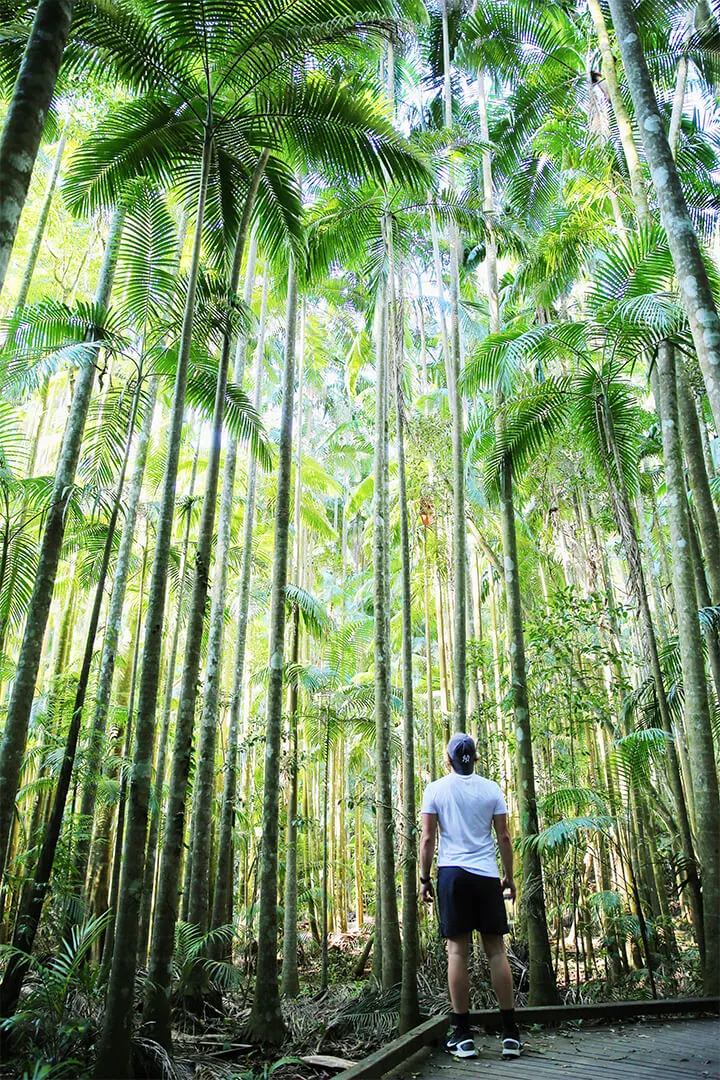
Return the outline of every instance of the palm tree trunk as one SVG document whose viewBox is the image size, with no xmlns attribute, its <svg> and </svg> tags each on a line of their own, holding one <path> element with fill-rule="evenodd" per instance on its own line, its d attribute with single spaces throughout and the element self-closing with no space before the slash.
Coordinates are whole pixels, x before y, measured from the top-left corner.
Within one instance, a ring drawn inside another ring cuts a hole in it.
<svg viewBox="0 0 720 1080">
<path fill-rule="evenodd" d="M 211 924 L 213 929 L 230 922 L 232 918 L 233 886 L 233 817 L 237 786 L 237 756 L 239 737 L 239 721 L 242 696 L 244 664 L 252 570 L 252 547 L 257 465 L 255 457 L 251 454 L 246 497 L 235 653 L 233 667 L 233 684 L 230 705 L 230 715 L 222 800 L 219 826 L 218 859 Z M 264 277 L 254 375 L 254 406 L 259 408 L 261 398 L 265 335 L 269 281 L 267 268 Z"/>
<path fill-rule="evenodd" d="M 434 707 L 431 625 L 430 592 L 430 572 L 428 562 L 427 539 L 429 526 L 423 526 L 423 551 L 425 638 L 426 670 L 427 734 L 428 764 L 430 775 L 430 780 L 434 781 L 437 777 L 436 746 Z"/>
<path fill-rule="evenodd" d="M 299 689 L 297 681 L 293 680 L 288 691 L 288 713 L 290 733 L 289 781 L 285 870 L 282 970 L 281 975 L 281 994 L 287 997 L 296 997 L 299 992 L 297 949 L 297 860 L 298 830 L 297 819 L 298 797 L 298 711 Z M 297 586 L 302 584 L 302 536 L 301 513 L 302 474 L 303 388 L 304 356 L 305 352 L 304 311 L 302 306 L 300 317 L 301 327 L 297 398 L 298 422 L 295 461 L 294 519 L 294 575 Z M 300 655 L 300 628 L 299 609 L 296 605 L 293 614 L 291 661 L 296 666 Z"/>
<path fill-rule="evenodd" d="M 328 983 L 328 943 L 329 921 L 328 914 L 329 884 L 328 880 L 329 866 L 328 805 L 329 800 L 330 730 L 329 715 L 326 711 L 325 720 L 325 733 L 323 763 L 322 822 L 322 879 L 323 883 L 321 925 L 321 960 L 320 991 L 326 991 Z"/>
<path fill-rule="evenodd" d="M 383 287 L 378 295 L 376 319 L 377 346 L 373 529 L 374 595 L 374 657 L 376 744 L 376 810 L 378 857 L 377 900 L 380 917 L 380 951 L 383 987 L 388 988 L 397 984 L 401 977 L 401 947 L 396 896 L 390 743 L 392 719 L 391 708 L 391 660 L 389 626 L 390 590 L 389 567 L 388 424 L 388 357 L 387 306 Z"/>
<path fill-rule="evenodd" d="M 514 510 L 512 464 L 506 455 L 501 474 L 501 520 L 511 676 L 516 734 L 517 799 L 523 840 L 531 839 L 539 834 L 528 695 L 525 660 L 525 651 Z M 554 1004 L 557 998 L 552 957 L 547 928 L 541 860 L 536 848 L 527 843 L 523 851 L 523 880 L 522 897 L 526 910 L 529 953 L 529 1004 Z"/>
<path fill-rule="evenodd" d="M 280 1004 L 277 963 L 277 925 L 279 793 L 282 723 L 286 604 L 285 593 L 289 539 L 290 500 L 292 480 L 292 437 L 297 321 L 297 286 L 295 268 L 292 260 L 289 266 L 285 358 L 283 377 L 275 525 L 275 538 L 270 615 L 270 675 L 267 698 L 266 737 L 263 800 L 263 829 L 260 874 L 260 895 L 257 968 L 253 1005 L 248 1025 L 255 1038 L 271 1043 L 282 1040 L 284 1028 Z"/>
<path fill-rule="evenodd" d="M 192 872 L 189 884 L 189 921 L 205 930 L 208 926 L 210 901 L 209 894 L 210 846 L 218 717 L 219 686 L 222 658 L 228 561 L 237 453 L 237 439 L 231 439 L 226 451 L 221 494 L 214 582 L 208 635 L 207 660 L 199 742 L 193 794 L 194 798 L 192 836 Z M 252 299 L 258 241 L 254 236 L 251 242 L 245 280 L 244 301 L 248 307 Z M 247 342 L 241 337 L 238 343 L 234 381 L 241 386 Z"/>
<path fill-rule="evenodd" d="M 185 822 L 185 809 L 191 759 L 195 710 L 208 591 L 222 442 L 224 410 L 231 349 L 230 332 L 225 331 L 218 368 L 210 448 L 206 470 L 206 484 L 195 556 L 194 574 L 185 644 L 185 654 L 175 732 L 164 840 L 161 859 L 149 960 L 149 974 L 143 1018 L 153 1038 L 167 1049 L 171 1049 L 171 1034 L 169 994 Z M 236 241 L 228 290 L 230 299 L 236 296 L 251 211 L 268 155 L 263 152 L 251 181 Z M 198 781 L 207 789 L 201 797 L 211 804 L 214 767 L 215 726 L 213 722 L 211 748 L 205 744 L 200 764 L 204 767 Z M 197 904 L 195 914 L 207 918 L 207 880 L 209 857 L 209 828 L 201 839 L 201 864 L 197 872 L 206 882 L 203 900 L 204 913 Z M 193 868 L 198 853 L 193 849 Z"/>
<path fill-rule="evenodd" d="M 118 802 L 112 862 L 112 872 L 107 907 L 110 912 L 110 917 L 106 930 L 102 952 L 103 972 L 109 971 L 114 949 L 115 931 L 120 893 L 122 862 L 127 802 L 128 774 L 125 768 L 122 773 Z M 147 568 L 148 536 L 143 549 L 137 618 L 134 634 L 132 653 L 132 662 L 122 757 L 123 763 L 129 760 L 134 727 L 134 713 L 140 650 L 140 634 L 143 608 L 142 599 Z M 106 881 L 109 859 L 109 850 L 106 850 L 103 868 L 103 876 Z M 95 893 L 95 911 L 102 910 L 97 901 L 99 889 Z"/>
<path fill-rule="evenodd" d="M 467 727 L 467 604 L 466 579 L 467 553 L 467 524 L 465 518 L 465 478 L 463 402 L 460 386 L 461 357 L 459 319 L 460 297 L 460 279 L 459 262 L 462 248 L 459 231 L 455 222 L 451 221 L 448 229 L 450 273 L 450 368 L 447 373 L 447 379 L 452 420 L 453 506 L 454 648 L 453 657 L 453 730 L 464 732 Z M 442 1 L 442 29 L 443 51 L 445 126 L 449 129 L 453 127 L 451 81 L 447 0 Z M 451 186 L 455 187 L 451 165 Z"/>
<path fill-rule="evenodd" d="M 673 581 L 684 689 L 684 710 L 696 811 L 698 834 L 702 841 L 698 846 L 702 880 L 705 956 L 703 985 L 706 996 L 720 994 L 720 967 L 717 962 L 720 951 L 720 803 L 700 629 L 697 616 L 683 465 L 679 428 L 674 349 L 669 342 L 661 342 L 658 352 L 658 379 L 660 388 L 662 429 L 666 481 L 669 493 L 668 512 L 673 548 Z"/>
<path fill-rule="evenodd" d="M 716 428 L 720 431 L 720 320 L 696 232 L 686 202 L 647 64 L 631 0 L 610 0 L 610 8 L 638 126 L 655 188 L 683 303 L 690 326 Z"/>
<path fill-rule="evenodd" d="M 3 872 L 21 765 L 25 750 L 28 726 L 35 690 L 45 632 L 65 530 L 67 504 L 71 497 L 94 380 L 96 355 L 94 350 L 88 350 L 88 354 L 78 372 L 55 475 L 52 500 L 45 521 L 32 596 L 27 610 L 24 636 L 20 650 L 0 748 L 0 877 Z M 98 307 L 105 307 L 110 298 L 125 208 L 118 207 L 112 219 L 95 300 Z"/>
<path fill-rule="evenodd" d="M 157 872 L 157 850 L 160 831 L 169 733 L 175 683 L 175 672 L 183 619 L 187 563 L 191 532 L 193 500 L 203 434 L 203 425 L 199 424 L 187 495 L 187 511 L 178 567 L 178 592 L 169 657 L 164 675 L 165 682 L 162 713 L 155 760 L 155 775 L 145 858 L 139 935 L 137 952 L 139 960 L 144 963 L 148 949 Z"/>
<path fill-rule="evenodd" d="M 72 18 L 73 0 L 39 0 L 0 139 L 0 295 L 3 288 L 9 261 L 51 102 Z"/>
<path fill-rule="evenodd" d="M 681 361 L 676 361 L 678 407 L 682 442 L 698 525 L 702 550 L 704 555 L 712 603 L 720 604 L 720 530 L 704 461 L 699 421 L 688 380 Z"/>
<path fill-rule="evenodd" d="M 57 145 L 54 161 L 45 195 L 36 227 L 19 290 L 15 302 L 15 317 L 19 316 L 25 304 L 34 273 L 58 179 L 61 163 L 66 143 L 66 135 L 64 130 Z"/>
<path fill-rule="evenodd" d="M 417 982 L 418 952 L 417 899 L 417 853 L 416 830 L 414 723 L 412 654 L 412 592 L 407 490 L 404 439 L 405 417 L 402 391 L 404 314 L 401 295 L 399 304 L 395 292 L 395 278 L 391 248 L 389 253 L 391 282 L 391 340 L 394 363 L 394 380 L 397 423 L 398 488 L 400 523 L 402 634 L 403 737 L 403 785 L 402 874 L 402 961 L 399 1029 L 402 1034 L 419 1023 L 420 1017 Z"/>
<path fill-rule="evenodd" d="M 209 116 L 205 134 L 198 192 L 198 206 L 168 437 L 168 451 L 156 532 L 156 543 L 148 599 L 142 671 L 139 686 L 135 745 L 129 795 L 114 951 L 108 987 L 105 1017 L 99 1042 L 94 1076 L 99 1080 L 125 1080 L 130 1070 L 130 1030 L 138 939 L 151 778 L 156 709 L 159 680 L 168 561 L 175 505 L 175 490 L 182 434 L 184 409 L 202 239 L 202 230 L 212 149 L 212 130 Z"/>
<path fill-rule="evenodd" d="M 634 138 L 632 123 L 623 99 L 619 82 L 617 68 L 604 15 L 599 0 L 588 0 L 588 5 L 595 29 L 602 61 L 602 71 L 611 105 L 615 116 L 621 143 L 628 170 L 632 195 L 638 218 L 641 224 L 646 224 L 651 220 L 640 160 Z"/>
</svg>

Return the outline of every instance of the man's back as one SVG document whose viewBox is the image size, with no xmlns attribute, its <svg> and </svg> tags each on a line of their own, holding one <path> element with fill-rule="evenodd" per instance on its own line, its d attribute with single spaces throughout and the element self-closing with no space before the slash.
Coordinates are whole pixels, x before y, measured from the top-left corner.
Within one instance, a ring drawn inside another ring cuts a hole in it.
<svg viewBox="0 0 720 1080">
<path fill-rule="evenodd" d="M 421 812 L 437 814 L 440 833 L 437 867 L 455 866 L 483 876 L 499 877 L 492 828 L 494 814 L 507 814 L 507 808 L 500 788 L 495 782 L 475 774 L 463 775 L 453 772 L 431 784 L 425 789 Z"/>
</svg>

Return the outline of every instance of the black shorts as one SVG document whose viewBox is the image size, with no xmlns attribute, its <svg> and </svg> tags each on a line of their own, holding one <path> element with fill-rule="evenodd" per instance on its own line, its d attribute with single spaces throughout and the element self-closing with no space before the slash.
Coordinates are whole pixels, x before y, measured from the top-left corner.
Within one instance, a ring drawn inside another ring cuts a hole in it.
<svg viewBox="0 0 720 1080">
<path fill-rule="evenodd" d="M 438 871 L 437 897 L 439 906 L 441 933 L 444 938 L 454 938 L 477 930 L 485 934 L 501 936 L 508 933 L 509 929 L 500 878 L 475 874 L 458 867 L 441 867 Z"/>
</svg>

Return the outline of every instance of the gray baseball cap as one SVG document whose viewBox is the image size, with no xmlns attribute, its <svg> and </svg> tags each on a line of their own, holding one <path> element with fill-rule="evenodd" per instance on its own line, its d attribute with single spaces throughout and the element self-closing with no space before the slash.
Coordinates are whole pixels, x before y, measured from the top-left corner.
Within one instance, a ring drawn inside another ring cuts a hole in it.
<svg viewBox="0 0 720 1080">
<path fill-rule="evenodd" d="M 462 775 L 468 775 L 473 772 L 476 759 L 476 746 L 473 738 L 464 733 L 455 733 L 448 743 L 447 752 L 454 770 Z"/>
</svg>

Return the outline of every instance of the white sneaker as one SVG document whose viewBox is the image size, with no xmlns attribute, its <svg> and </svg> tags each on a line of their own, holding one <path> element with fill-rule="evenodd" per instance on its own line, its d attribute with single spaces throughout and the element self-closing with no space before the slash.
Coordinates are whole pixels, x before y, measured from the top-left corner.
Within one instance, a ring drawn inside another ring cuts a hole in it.
<svg viewBox="0 0 720 1080">
<path fill-rule="evenodd" d="M 472 1034 L 467 1031 L 462 1031 L 458 1028 L 455 1028 L 446 1043 L 446 1050 L 455 1057 L 460 1058 L 467 1058 L 478 1057 L 477 1052 Z"/>
<path fill-rule="evenodd" d="M 512 1036 L 504 1036 L 502 1042 L 502 1055 L 503 1059 L 511 1059 L 519 1057 L 523 1048 L 520 1039 Z"/>
</svg>

